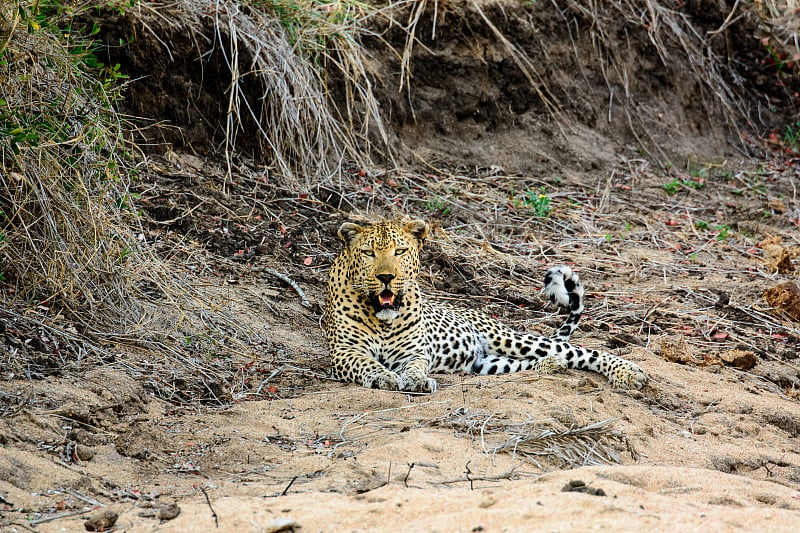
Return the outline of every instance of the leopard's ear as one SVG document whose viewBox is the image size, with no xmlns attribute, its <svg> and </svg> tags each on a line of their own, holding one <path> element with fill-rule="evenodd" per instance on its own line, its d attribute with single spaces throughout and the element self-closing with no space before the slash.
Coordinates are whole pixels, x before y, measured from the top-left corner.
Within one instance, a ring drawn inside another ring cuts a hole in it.
<svg viewBox="0 0 800 533">
<path fill-rule="evenodd" d="M 405 225 L 405 231 L 417 238 L 417 239 L 421 244 L 428 235 L 428 226 L 426 222 L 422 220 L 415 220 L 410 222 Z"/>
<path fill-rule="evenodd" d="M 357 235 L 363 231 L 362 227 L 356 224 L 352 223 L 343 223 L 340 227 L 338 231 L 338 236 L 345 244 L 349 244 L 351 241 L 357 237 Z"/>
</svg>

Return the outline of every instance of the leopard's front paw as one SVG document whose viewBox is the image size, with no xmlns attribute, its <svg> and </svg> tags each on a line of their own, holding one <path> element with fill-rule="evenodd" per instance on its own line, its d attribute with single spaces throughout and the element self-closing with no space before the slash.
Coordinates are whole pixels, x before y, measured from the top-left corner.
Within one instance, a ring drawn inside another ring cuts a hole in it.
<svg viewBox="0 0 800 533">
<path fill-rule="evenodd" d="M 405 374 L 400 376 L 399 385 L 399 390 L 421 393 L 432 393 L 436 391 L 437 387 L 437 383 L 435 380 L 424 375 L 420 376 Z"/>
<path fill-rule="evenodd" d="M 375 373 L 367 376 L 362 383 L 364 387 L 376 389 L 394 391 L 401 390 L 401 379 L 395 372 L 385 371 L 387 372 Z"/>
<path fill-rule="evenodd" d="M 649 378 L 642 368 L 634 363 L 626 361 L 625 364 L 612 369 L 608 374 L 608 378 L 611 385 L 615 388 L 634 390 L 640 390 L 645 386 Z"/>
</svg>

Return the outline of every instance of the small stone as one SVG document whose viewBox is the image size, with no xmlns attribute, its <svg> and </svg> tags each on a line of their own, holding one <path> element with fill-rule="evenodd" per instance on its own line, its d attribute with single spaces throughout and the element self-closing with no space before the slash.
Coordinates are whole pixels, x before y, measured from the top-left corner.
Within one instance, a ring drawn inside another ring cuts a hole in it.
<svg viewBox="0 0 800 533">
<path fill-rule="evenodd" d="M 157 515 L 158 519 L 164 521 L 171 520 L 175 518 L 179 515 L 181 511 L 180 507 L 177 504 L 173 503 L 160 508 Z"/>
<path fill-rule="evenodd" d="M 95 532 L 104 531 L 114 526 L 118 518 L 118 514 L 116 512 L 107 509 L 92 517 L 85 521 L 84 524 L 86 531 Z"/>
</svg>

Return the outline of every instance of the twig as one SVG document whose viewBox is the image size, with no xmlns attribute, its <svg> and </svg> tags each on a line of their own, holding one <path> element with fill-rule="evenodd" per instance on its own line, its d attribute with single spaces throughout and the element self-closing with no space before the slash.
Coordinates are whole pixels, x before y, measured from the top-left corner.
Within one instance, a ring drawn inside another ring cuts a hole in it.
<svg viewBox="0 0 800 533">
<path fill-rule="evenodd" d="M 5 527 L 12 526 L 17 526 L 27 531 L 35 532 L 39 531 L 32 527 L 27 523 L 20 520 L 14 520 L 16 521 L 4 522 Z"/>
<path fill-rule="evenodd" d="M 310 308 L 313 306 L 306 297 L 304 292 L 300 286 L 293 280 L 287 275 L 281 273 L 271 268 L 265 268 L 264 271 L 274 276 L 283 281 L 287 284 L 300 296 L 301 300 L 301 304 L 303 307 Z"/>
<path fill-rule="evenodd" d="M 69 512 L 54 515 L 47 517 L 40 518 L 29 522 L 30 525 L 36 525 L 44 523 L 50 522 L 64 518 L 85 514 L 93 511 L 95 509 L 87 509 L 83 510 Z"/>
<path fill-rule="evenodd" d="M 202 492 L 205 497 L 208 506 L 214 519 L 216 529 L 219 528 L 218 516 L 211 504 L 210 499 L 204 487 L 199 485 L 198 489 Z"/>
<path fill-rule="evenodd" d="M 409 464 L 409 467 L 406 475 L 403 481 L 404 484 L 406 488 L 408 488 L 408 484 L 407 482 L 410 476 L 410 474 L 415 465 L 415 463 L 413 462 Z"/>
<path fill-rule="evenodd" d="M 500 474 L 474 477 L 456 478 L 447 480 L 432 482 L 433 485 L 450 484 L 459 483 L 469 481 L 471 486 L 473 481 L 494 481 L 513 478 L 516 468 L 516 467 L 508 471 Z"/>
<path fill-rule="evenodd" d="M 106 505 L 99 501 L 90 497 L 84 495 L 71 488 L 66 488 L 65 491 L 66 492 L 74 497 L 79 499 L 91 505 L 101 507 L 105 507 Z"/>
<path fill-rule="evenodd" d="M 285 496 L 293 484 L 298 478 L 298 476 L 294 476 L 287 485 L 281 493 L 280 496 Z"/>
</svg>

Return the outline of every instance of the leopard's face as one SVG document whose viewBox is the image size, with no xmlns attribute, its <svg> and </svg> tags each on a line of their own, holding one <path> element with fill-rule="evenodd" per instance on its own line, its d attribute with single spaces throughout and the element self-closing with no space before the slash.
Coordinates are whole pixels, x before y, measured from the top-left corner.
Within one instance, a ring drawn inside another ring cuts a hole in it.
<svg viewBox="0 0 800 533">
<path fill-rule="evenodd" d="M 427 234 L 427 224 L 419 220 L 411 222 L 384 222 L 365 227 L 350 223 L 343 224 L 339 230 L 339 236 L 345 244 L 343 252 L 347 258 L 344 284 L 357 293 L 361 303 L 370 306 L 378 319 L 389 323 L 398 317 L 400 308 L 406 304 L 405 300 L 410 284 L 414 283 L 419 272 L 419 255 L 424 239 Z"/>
</svg>

